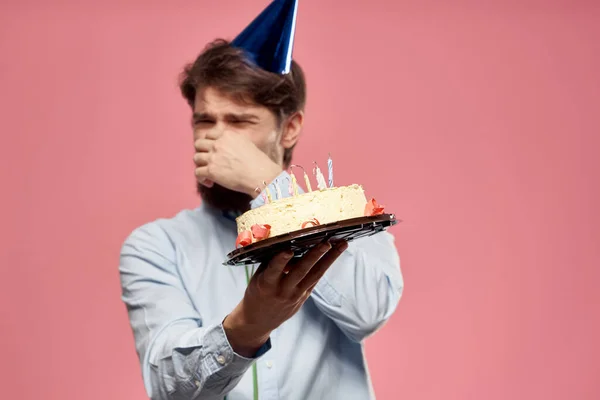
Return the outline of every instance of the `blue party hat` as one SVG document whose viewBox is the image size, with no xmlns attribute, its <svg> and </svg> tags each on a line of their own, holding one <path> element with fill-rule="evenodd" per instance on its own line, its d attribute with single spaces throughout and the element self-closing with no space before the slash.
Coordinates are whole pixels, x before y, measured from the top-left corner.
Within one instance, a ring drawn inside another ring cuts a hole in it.
<svg viewBox="0 0 600 400">
<path fill-rule="evenodd" d="M 281 74 L 288 74 L 291 68 L 293 45 L 295 33 L 298 0 L 274 0 L 231 42 L 232 46 L 244 49 L 249 59 L 259 67 L 270 72 Z"/>
</svg>

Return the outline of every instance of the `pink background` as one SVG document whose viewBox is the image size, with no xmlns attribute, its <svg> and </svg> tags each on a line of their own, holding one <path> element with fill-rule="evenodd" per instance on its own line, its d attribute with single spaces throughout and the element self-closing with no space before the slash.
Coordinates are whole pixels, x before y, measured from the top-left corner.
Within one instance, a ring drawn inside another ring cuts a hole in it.
<svg viewBox="0 0 600 400">
<path fill-rule="evenodd" d="M 406 222 L 394 228 L 406 281 L 405 295 L 394 318 L 366 345 L 373 380 L 378 399 L 600 399 L 600 212 L 599 120 L 600 108 L 600 9 L 591 2 L 563 1 L 458 2 L 380 1 L 302 0 L 300 6 L 295 55 L 306 69 L 309 85 L 307 124 L 295 161 L 306 165 L 315 160 L 325 162 L 328 150 L 333 153 L 337 184 L 362 183 L 368 192 Z M 189 1 L 3 2 L 0 8 L 0 104 L 2 181 L 0 284 L 0 397 L 8 399 L 145 399 L 126 313 L 119 297 L 118 258 L 121 242 L 135 226 L 197 204 L 194 188 L 189 110 L 177 92 L 176 77 L 184 62 L 192 60 L 205 42 L 216 36 L 234 37 L 268 1 L 264 0 Z"/>
</svg>

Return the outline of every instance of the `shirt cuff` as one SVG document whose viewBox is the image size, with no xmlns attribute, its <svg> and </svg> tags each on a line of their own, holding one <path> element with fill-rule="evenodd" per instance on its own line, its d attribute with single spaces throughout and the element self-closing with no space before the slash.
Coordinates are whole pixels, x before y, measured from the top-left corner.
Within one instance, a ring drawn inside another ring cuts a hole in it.
<svg viewBox="0 0 600 400">
<path fill-rule="evenodd" d="M 272 200 L 278 199 L 277 193 L 277 186 L 279 189 L 281 194 L 281 198 L 291 197 L 294 194 L 291 194 L 289 189 L 291 184 L 291 177 L 288 172 L 284 170 L 272 181 L 267 185 L 271 196 Z M 266 192 L 266 188 L 263 188 L 260 194 L 250 202 L 251 209 L 257 208 L 265 204 Z M 299 184 L 297 188 L 299 194 L 305 193 L 304 192 Z"/>
<path fill-rule="evenodd" d="M 205 367 L 209 370 L 211 374 L 232 376 L 244 373 L 253 363 L 271 349 L 271 342 L 270 337 L 267 341 L 252 358 L 243 357 L 235 352 L 229 343 L 222 324 L 220 324 L 206 331 L 204 347 L 205 352 L 204 357 Z"/>
</svg>

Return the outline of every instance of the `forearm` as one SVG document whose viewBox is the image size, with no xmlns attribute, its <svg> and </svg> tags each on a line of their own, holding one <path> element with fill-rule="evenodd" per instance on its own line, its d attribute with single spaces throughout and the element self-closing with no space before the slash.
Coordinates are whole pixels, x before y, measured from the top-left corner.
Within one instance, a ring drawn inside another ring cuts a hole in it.
<svg viewBox="0 0 600 400">
<path fill-rule="evenodd" d="M 220 323 L 204 324 L 181 280 L 175 263 L 176 255 L 170 239 L 159 224 L 153 223 L 137 229 L 127 238 L 122 248 L 119 267 L 122 290 L 122 298 L 126 306 L 140 361 L 145 386 L 148 396 L 155 400 L 194 399 L 206 400 L 221 399 L 236 386 L 244 374 L 256 359 L 270 349 L 270 342 L 266 342 L 253 358 L 244 357 L 233 350 Z"/>
<path fill-rule="evenodd" d="M 393 242 L 393 236 L 385 232 L 370 237 L 358 240 L 350 244 L 349 248 L 327 272 L 317 285 L 312 296 L 318 308 L 335 322 L 347 336 L 356 341 L 361 341 L 379 329 L 389 318 L 396 308 L 402 294 L 403 284 L 399 258 Z"/>
</svg>

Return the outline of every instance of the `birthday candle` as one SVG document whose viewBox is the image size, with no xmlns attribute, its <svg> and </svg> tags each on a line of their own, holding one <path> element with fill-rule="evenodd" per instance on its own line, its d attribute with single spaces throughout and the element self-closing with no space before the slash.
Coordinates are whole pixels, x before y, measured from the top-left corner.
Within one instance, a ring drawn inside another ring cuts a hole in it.
<svg viewBox="0 0 600 400">
<path fill-rule="evenodd" d="M 263 191 L 258 187 L 256 189 L 255 187 L 255 192 L 257 192 L 261 197 L 265 204 L 266 202 L 267 204 L 267 200 L 266 193 Z"/>
<path fill-rule="evenodd" d="M 304 177 L 305 183 L 309 192 L 312 192 L 310 181 L 308 176 L 305 171 L 304 173 Z"/>
<path fill-rule="evenodd" d="M 328 179 L 329 187 L 332 188 L 333 186 L 333 175 L 332 160 L 330 155 L 329 153 L 328 164 Z"/>
<path fill-rule="evenodd" d="M 288 177 L 286 177 L 286 178 L 288 182 L 288 192 L 289 196 L 293 196 L 293 187 L 292 180 Z"/>
<path fill-rule="evenodd" d="M 319 190 L 322 190 L 326 188 L 326 185 L 323 174 L 321 172 L 316 162 L 314 162 L 315 166 L 314 170 L 313 170 L 317 180 L 317 185 Z"/>
<path fill-rule="evenodd" d="M 275 185 L 276 187 L 276 191 L 277 199 L 281 199 L 283 198 L 280 187 L 276 179 Z"/>
<path fill-rule="evenodd" d="M 263 183 L 265 186 L 265 190 L 268 202 L 268 203 L 272 202 L 272 197 L 269 189 L 268 186 L 264 180 Z"/>
<path fill-rule="evenodd" d="M 304 179 L 307 189 L 308 192 L 312 192 L 312 189 L 309 178 L 304 169 L 304 168 L 299 165 L 291 165 L 291 167 L 297 167 L 302 169 L 304 174 Z M 296 196 L 298 194 L 297 187 L 297 183 L 295 177 L 292 172 L 292 174 L 291 175 L 294 182 L 295 183 L 296 183 L 295 188 L 295 192 Z"/>
<path fill-rule="evenodd" d="M 291 178 L 290 189 L 290 195 L 297 196 L 298 194 L 298 186 L 297 181 L 295 176 L 292 171 L 290 174 Z"/>
</svg>

